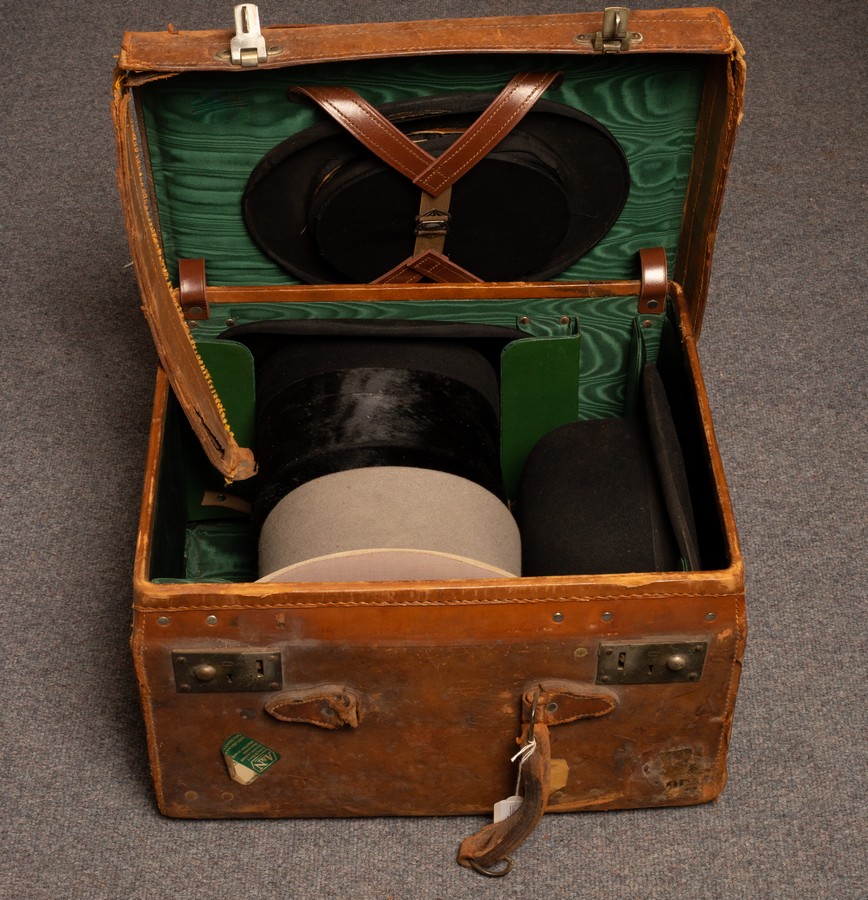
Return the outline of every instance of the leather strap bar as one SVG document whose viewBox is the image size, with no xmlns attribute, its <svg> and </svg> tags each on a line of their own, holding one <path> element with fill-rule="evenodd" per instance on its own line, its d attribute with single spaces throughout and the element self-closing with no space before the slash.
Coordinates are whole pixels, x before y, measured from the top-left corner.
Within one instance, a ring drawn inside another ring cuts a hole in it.
<svg viewBox="0 0 868 900">
<path fill-rule="evenodd" d="M 668 288 L 668 268 L 666 251 L 662 246 L 653 248 L 644 248 L 639 250 L 641 275 L 641 285 L 638 303 L 639 314 L 658 314 L 664 312 Z"/>
<path fill-rule="evenodd" d="M 179 287 L 179 301 L 186 320 L 205 320 L 209 318 L 209 312 L 206 294 L 206 283 L 205 260 L 201 258 L 195 259 L 178 259 Z"/>
<path fill-rule="evenodd" d="M 499 143 L 530 110 L 545 90 L 559 77 L 558 73 L 519 73 L 506 86 L 472 125 L 439 158 L 428 154 L 363 98 L 347 87 L 294 86 L 289 91 L 310 98 L 377 156 L 433 196 L 441 194 Z"/>
</svg>

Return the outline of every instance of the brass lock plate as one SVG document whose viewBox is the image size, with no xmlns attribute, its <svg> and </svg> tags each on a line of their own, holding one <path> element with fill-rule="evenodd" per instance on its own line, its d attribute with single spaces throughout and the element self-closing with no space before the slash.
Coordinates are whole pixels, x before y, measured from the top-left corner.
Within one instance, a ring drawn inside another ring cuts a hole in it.
<svg viewBox="0 0 868 900">
<path fill-rule="evenodd" d="M 280 652 L 273 649 L 242 651 L 173 651 L 172 660 L 177 692 L 189 693 L 252 692 L 280 690 L 282 684 L 282 665 Z"/>
<path fill-rule="evenodd" d="M 650 684 L 694 682 L 701 678 L 708 646 L 707 641 L 619 644 L 611 643 L 601 643 L 599 650 L 596 682 L 604 684 Z"/>
</svg>

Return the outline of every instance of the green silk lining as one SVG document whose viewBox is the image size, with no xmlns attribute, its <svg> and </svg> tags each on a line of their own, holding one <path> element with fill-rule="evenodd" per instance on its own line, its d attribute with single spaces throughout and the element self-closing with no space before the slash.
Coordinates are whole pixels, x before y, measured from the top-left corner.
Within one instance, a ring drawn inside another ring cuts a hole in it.
<svg viewBox="0 0 868 900">
<path fill-rule="evenodd" d="M 259 251 L 247 234 L 241 211 L 241 199 L 248 177 L 262 156 L 282 140 L 323 119 L 325 113 L 286 100 L 286 89 L 293 84 L 350 86 L 375 105 L 406 98 L 466 91 L 498 92 L 517 71 L 557 69 L 565 76 L 559 88 L 546 92 L 546 99 L 569 104 L 600 121 L 616 136 L 629 161 L 632 183 L 629 199 L 617 223 L 603 240 L 556 280 L 616 280 L 638 277 L 636 254 L 641 247 L 665 246 L 673 268 L 692 157 L 705 68 L 703 56 L 663 55 L 626 57 L 479 55 L 471 56 L 425 57 L 357 61 L 242 73 L 191 73 L 153 82 L 139 88 L 165 256 L 172 278 L 177 282 L 177 258 L 205 258 L 209 284 L 238 286 L 297 283 Z"/>
</svg>

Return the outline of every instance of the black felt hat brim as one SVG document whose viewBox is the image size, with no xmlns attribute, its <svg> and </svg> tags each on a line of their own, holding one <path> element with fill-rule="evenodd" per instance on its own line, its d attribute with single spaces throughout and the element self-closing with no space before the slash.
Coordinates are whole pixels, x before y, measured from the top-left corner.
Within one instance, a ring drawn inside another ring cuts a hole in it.
<svg viewBox="0 0 868 900">
<path fill-rule="evenodd" d="M 453 261 L 487 281 L 547 280 L 569 267 L 610 231 L 630 192 L 627 160 L 614 137 L 599 122 L 568 106 L 540 100 L 510 135 L 453 186 L 450 233 L 444 249 Z M 253 171 L 243 198 L 244 215 L 250 235 L 266 255 L 304 282 L 343 283 L 373 280 L 411 256 L 420 189 L 380 160 L 337 124 L 329 121 L 304 130 L 270 150 Z M 495 96 L 490 94 L 457 94 L 444 97 L 412 99 L 384 105 L 379 110 L 435 157 L 474 122 Z"/>
</svg>

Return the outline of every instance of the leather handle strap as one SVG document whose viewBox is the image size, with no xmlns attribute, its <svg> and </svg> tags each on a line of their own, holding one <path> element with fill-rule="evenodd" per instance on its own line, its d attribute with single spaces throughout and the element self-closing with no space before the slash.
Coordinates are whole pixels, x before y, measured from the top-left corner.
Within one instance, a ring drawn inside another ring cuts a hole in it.
<svg viewBox="0 0 868 900">
<path fill-rule="evenodd" d="M 289 92 L 303 95 L 312 100 L 371 151 L 432 196 L 436 196 L 453 184 L 501 141 L 530 110 L 545 90 L 559 77 L 559 73 L 519 73 L 505 87 L 472 125 L 439 157 L 432 157 L 358 94 L 344 86 L 293 86 Z"/>
<path fill-rule="evenodd" d="M 436 195 L 455 182 L 506 137 L 558 77 L 560 73 L 518 73 L 505 87 L 472 125 L 425 170 L 413 181 L 431 195 Z"/>
<path fill-rule="evenodd" d="M 534 727 L 533 738 L 535 745 L 534 751 L 526 760 L 522 768 L 523 801 L 517 810 L 509 817 L 499 822 L 488 825 L 462 842 L 458 854 L 458 864 L 490 877 L 499 877 L 507 874 L 513 866 L 509 854 L 520 846 L 534 831 L 545 810 L 549 793 L 551 752 L 548 726 L 539 724 Z M 522 747 L 528 743 L 529 724 L 524 730 Z"/>
<path fill-rule="evenodd" d="M 558 725 L 606 716 L 618 707 L 618 697 L 611 689 L 559 679 L 546 679 L 535 683 L 524 691 L 521 698 L 523 727 L 520 745 L 525 746 L 533 740 L 534 750 L 524 761 L 521 772 L 523 802 L 514 813 L 502 821 L 488 825 L 462 842 L 458 855 L 459 864 L 491 877 L 507 875 L 513 866 L 509 854 L 516 849 L 532 834 L 544 812 L 551 789 L 551 753 L 549 729 Z"/>
</svg>

